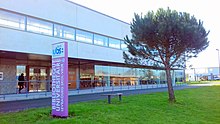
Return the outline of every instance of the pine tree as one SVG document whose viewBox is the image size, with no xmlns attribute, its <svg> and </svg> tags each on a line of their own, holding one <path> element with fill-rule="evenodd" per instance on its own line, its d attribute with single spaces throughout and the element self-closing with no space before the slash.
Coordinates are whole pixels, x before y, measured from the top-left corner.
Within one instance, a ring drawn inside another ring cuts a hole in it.
<svg viewBox="0 0 220 124">
<path fill-rule="evenodd" d="M 203 22 L 201 20 L 197 20 L 194 16 L 190 16 L 190 14 L 185 12 L 178 12 L 174 10 L 166 9 L 159 8 L 156 13 L 150 11 L 144 16 L 136 14 L 135 15 L 130 27 L 131 29 L 132 38 L 130 40 L 127 35 L 125 38 L 125 43 L 127 44 L 129 53 L 124 52 L 124 58 L 126 63 L 131 64 L 146 65 L 150 65 L 162 67 L 166 70 L 167 83 L 168 87 L 169 99 L 170 102 L 175 102 L 175 97 L 173 88 L 172 83 L 171 74 L 171 70 L 175 68 L 184 68 L 186 60 L 193 57 L 196 57 L 198 53 L 199 53 L 207 48 L 209 44 L 208 37 L 209 31 L 207 32 L 203 26 Z"/>
</svg>

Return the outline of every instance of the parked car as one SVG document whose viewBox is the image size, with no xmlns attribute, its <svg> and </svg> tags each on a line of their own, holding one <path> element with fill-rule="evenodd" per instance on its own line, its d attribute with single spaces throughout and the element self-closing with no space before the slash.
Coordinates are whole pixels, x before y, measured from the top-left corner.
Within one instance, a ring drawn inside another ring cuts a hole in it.
<svg viewBox="0 0 220 124">
<path fill-rule="evenodd" d="M 218 77 L 214 77 L 213 80 L 220 80 L 220 78 Z"/>
</svg>

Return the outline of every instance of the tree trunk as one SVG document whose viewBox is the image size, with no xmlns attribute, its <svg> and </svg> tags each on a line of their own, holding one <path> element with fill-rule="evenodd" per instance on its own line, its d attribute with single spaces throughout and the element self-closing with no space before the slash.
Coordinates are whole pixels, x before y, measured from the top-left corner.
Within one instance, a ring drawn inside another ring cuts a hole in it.
<svg viewBox="0 0 220 124">
<path fill-rule="evenodd" d="M 167 80 L 168 90 L 169 98 L 169 102 L 174 103 L 175 101 L 175 96 L 172 84 L 171 73 L 170 74 L 171 69 L 168 67 L 166 67 L 166 72 Z"/>
</svg>

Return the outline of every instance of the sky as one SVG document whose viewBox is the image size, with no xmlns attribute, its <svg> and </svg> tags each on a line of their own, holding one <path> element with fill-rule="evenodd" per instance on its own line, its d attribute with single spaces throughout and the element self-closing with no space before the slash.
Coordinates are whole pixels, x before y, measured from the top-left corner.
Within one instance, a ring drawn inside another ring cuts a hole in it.
<svg viewBox="0 0 220 124">
<path fill-rule="evenodd" d="M 216 49 L 220 49 L 220 16 L 219 18 L 220 7 L 218 3 L 217 4 L 218 0 L 69 0 L 84 6 L 110 16 L 118 19 L 128 23 L 131 23 L 134 16 L 134 13 L 141 14 L 145 15 L 148 11 L 157 11 L 158 8 L 162 8 L 167 9 L 168 6 L 171 10 L 176 10 L 179 12 L 186 12 L 191 14 L 189 15 L 194 15 L 196 19 L 203 21 L 203 25 L 207 31 L 211 31 L 210 32 L 208 36 L 208 40 L 210 41 L 209 46 L 207 49 L 200 53 L 199 53 L 198 57 L 194 58 L 191 59 L 187 61 L 187 66 L 192 65 L 193 68 L 208 67 L 218 67 L 219 65 L 218 56 L 218 52 Z"/>
</svg>

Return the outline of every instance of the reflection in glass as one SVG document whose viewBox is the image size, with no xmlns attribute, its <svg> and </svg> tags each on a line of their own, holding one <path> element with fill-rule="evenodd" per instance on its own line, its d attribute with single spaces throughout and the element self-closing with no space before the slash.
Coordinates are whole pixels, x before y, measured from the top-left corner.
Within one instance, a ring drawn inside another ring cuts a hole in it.
<svg viewBox="0 0 220 124">
<path fill-rule="evenodd" d="M 79 41 L 89 43 L 93 43 L 93 34 L 85 31 L 80 30 L 76 30 L 76 41 Z"/>
<path fill-rule="evenodd" d="M 125 50 L 127 50 L 127 46 L 128 45 L 124 44 L 124 41 L 113 38 L 110 38 L 102 35 L 96 34 L 81 30 L 75 30 L 74 28 L 66 26 L 61 24 L 53 23 L 52 22 L 27 16 L 21 15 L 22 14 L 17 14 L 10 12 L 2 10 L 0 10 L 0 26 L 8 27 L 17 29 L 22 30 L 24 30 L 36 33 L 48 35 L 62 38 L 74 40 L 84 42 L 98 45 L 103 46 Z"/>
<path fill-rule="evenodd" d="M 75 40 L 75 29 L 73 28 L 68 27 L 56 24 L 54 24 L 54 36 L 68 39 Z"/>
<path fill-rule="evenodd" d="M 25 28 L 25 17 L 17 14 L 11 13 L 4 11 L 0 10 L 0 25 L 3 26 L 4 26 L 17 29 L 24 30 Z"/>
<path fill-rule="evenodd" d="M 94 44 L 104 46 L 108 46 L 108 38 L 107 37 L 95 34 L 94 35 Z"/>
<path fill-rule="evenodd" d="M 125 41 L 121 41 L 121 49 L 124 50 L 128 50 L 127 45 L 123 42 Z"/>
<path fill-rule="evenodd" d="M 18 79 L 19 74 L 20 76 L 22 72 L 25 76 L 27 74 L 25 73 L 26 71 L 25 72 L 26 66 L 24 65 L 17 65 L 16 68 L 17 72 L 16 70 L 16 76 Z"/>
<path fill-rule="evenodd" d="M 49 22 L 33 18 L 28 17 L 27 20 L 27 31 L 29 31 L 42 34 L 51 35 L 52 37 L 53 28 L 53 24 Z"/>
<path fill-rule="evenodd" d="M 184 80 L 183 81 L 184 75 L 183 70 L 176 70 L 174 71 L 175 75 L 175 82 L 183 82 Z"/>
<path fill-rule="evenodd" d="M 33 92 L 46 91 L 47 89 L 47 77 L 46 68 L 40 68 L 36 67 L 35 69 L 34 67 L 32 68 L 33 67 L 29 68 L 29 92 Z"/>
<path fill-rule="evenodd" d="M 120 49 L 120 40 L 115 39 L 111 38 L 109 38 L 109 47 L 114 48 L 116 48 Z"/>
</svg>

